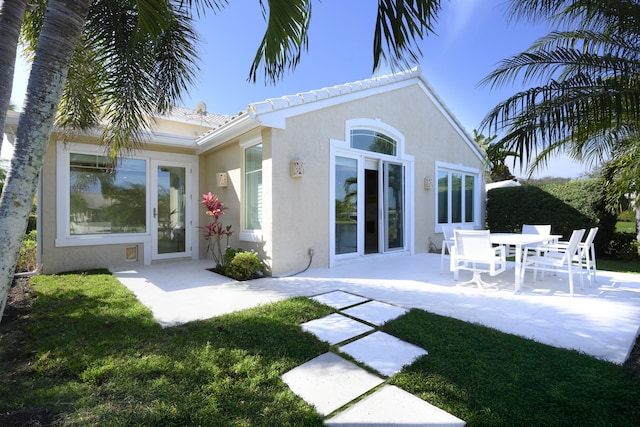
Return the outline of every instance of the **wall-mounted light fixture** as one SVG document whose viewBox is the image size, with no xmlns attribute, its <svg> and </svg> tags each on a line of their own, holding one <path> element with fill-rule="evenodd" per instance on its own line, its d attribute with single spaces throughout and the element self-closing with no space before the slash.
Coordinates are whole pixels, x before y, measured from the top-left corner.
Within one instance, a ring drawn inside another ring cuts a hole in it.
<svg viewBox="0 0 640 427">
<path fill-rule="evenodd" d="M 434 184 L 433 182 L 433 178 L 429 177 L 425 177 L 424 180 L 424 188 L 425 190 L 429 190 L 433 189 Z"/>
<path fill-rule="evenodd" d="M 303 162 L 300 160 L 292 160 L 290 164 L 290 176 L 293 178 L 299 178 L 303 176 L 304 174 Z"/>
<path fill-rule="evenodd" d="M 216 173 L 217 183 L 217 187 L 219 187 L 226 188 L 228 184 L 228 176 L 226 172 Z"/>
</svg>

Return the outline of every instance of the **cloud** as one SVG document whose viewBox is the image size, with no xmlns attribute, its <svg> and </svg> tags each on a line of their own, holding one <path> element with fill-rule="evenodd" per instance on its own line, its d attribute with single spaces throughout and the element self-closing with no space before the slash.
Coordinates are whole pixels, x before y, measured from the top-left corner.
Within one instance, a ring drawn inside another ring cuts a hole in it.
<svg viewBox="0 0 640 427">
<path fill-rule="evenodd" d="M 447 43 L 453 43 L 467 32 L 470 26 L 475 25 L 479 15 L 478 11 L 482 8 L 494 7 L 493 2 L 485 0 L 453 0 L 444 4 L 441 17 L 445 18 L 441 21 L 444 25 L 441 28 L 440 34 L 447 39 Z"/>
</svg>

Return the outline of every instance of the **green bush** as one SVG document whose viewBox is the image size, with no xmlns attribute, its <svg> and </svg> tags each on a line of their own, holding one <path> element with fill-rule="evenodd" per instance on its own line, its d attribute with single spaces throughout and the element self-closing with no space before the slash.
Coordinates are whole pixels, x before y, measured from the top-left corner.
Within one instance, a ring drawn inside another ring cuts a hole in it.
<svg viewBox="0 0 640 427">
<path fill-rule="evenodd" d="M 635 213 L 631 210 L 625 210 L 618 215 L 618 220 L 624 222 L 634 222 L 635 224 Z"/>
<path fill-rule="evenodd" d="M 607 254 L 615 258 L 620 260 L 633 261 L 640 260 L 639 247 L 635 233 L 619 232 L 612 233 L 613 234 L 607 250 Z"/>
<path fill-rule="evenodd" d="M 260 276 L 263 271 L 263 266 L 256 252 L 252 251 L 247 252 L 239 250 L 235 254 L 229 263 L 226 265 L 225 270 L 226 275 L 236 280 L 246 280 Z"/>
<path fill-rule="evenodd" d="M 37 246 L 36 241 L 37 231 L 33 230 L 25 235 L 17 262 L 15 272 L 18 273 L 29 272 L 34 271 L 37 267 Z"/>
<path fill-rule="evenodd" d="M 600 179 L 583 179 L 537 185 L 527 184 L 520 187 L 514 187 L 493 189 L 487 193 L 487 227 L 493 231 L 504 232 L 519 232 L 523 224 L 552 224 L 552 233 L 562 235 L 564 239 L 568 239 L 574 229 L 600 227 L 595 242 L 597 252 L 607 254 L 612 237 L 615 230 L 616 216 L 606 211 L 604 200 L 604 185 Z"/>
<path fill-rule="evenodd" d="M 230 248 L 232 247 L 227 247 L 224 254 L 223 253 L 223 258 L 224 266 L 228 266 L 234 258 L 238 253 L 243 252 L 243 250 L 239 248 L 238 249 Z"/>
</svg>

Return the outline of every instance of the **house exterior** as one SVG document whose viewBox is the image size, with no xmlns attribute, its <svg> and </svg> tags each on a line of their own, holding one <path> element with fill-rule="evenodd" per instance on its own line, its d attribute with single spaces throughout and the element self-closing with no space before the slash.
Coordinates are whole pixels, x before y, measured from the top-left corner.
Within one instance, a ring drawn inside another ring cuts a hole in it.
<svg viewBox="0 0 640 427">
<path fill-rule="evenodd" d="M 484 224 L 483 153 L 434 93 L 418 68 L 405 72 L 254 103 L 237 116 L 230 117 L 177 108 L 171 115 L 158 118 L 151 132 L 147 133 L 145 149 L 125 157 L 113 171 L 109 171 L 96 135 L 86 135 L 64 143 L 54 134 L 43 166 L 39 199 L 40 260 L 45 273 L 91 268 L 146 264 L 172 259 L 197 259 L 207 257 L 206 245 L 198 227 L 209 221 L 200 202 L 203 193 L 214 192 L 228 208 L 220 223 L 233 226 L 229 246 L 257 251 L 275 275 L 296 272 L 308 266 L 325 267 L 365 259 L 428 251 L 441 244 L 440 226 L 453 223 Z"/>
</svg>

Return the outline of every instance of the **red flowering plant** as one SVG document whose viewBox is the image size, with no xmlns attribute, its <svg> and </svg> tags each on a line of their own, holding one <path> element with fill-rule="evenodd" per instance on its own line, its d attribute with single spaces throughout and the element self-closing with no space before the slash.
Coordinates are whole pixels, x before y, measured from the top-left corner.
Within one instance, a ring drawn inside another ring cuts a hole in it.
<svg viewBox="0 0 640 427">
<path fill-rule="evenodd" d="M 232 236 L 231 225 L 224 227 L 220 222 L 220 218 L 228 208 L 219 200 L 218 196 L 210 192 L 207 194 L 203 194 L 203 199 L 201 203 L 205 206 L 206 214 L 211 218 L 209 223 L 204 226 L 199 226 L 204 238 L 208 241 L 207 251 L 212 257 L 216 264 L 217 269 L 224 267 L 225 260 L 224 260 L 221 240 L 226 236 L 225 249 L 228 245 L 231 234 Z"/>
</svg>

